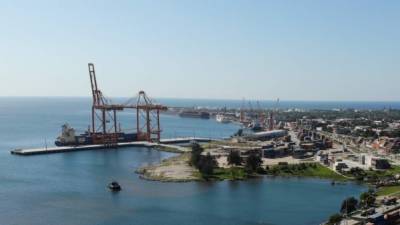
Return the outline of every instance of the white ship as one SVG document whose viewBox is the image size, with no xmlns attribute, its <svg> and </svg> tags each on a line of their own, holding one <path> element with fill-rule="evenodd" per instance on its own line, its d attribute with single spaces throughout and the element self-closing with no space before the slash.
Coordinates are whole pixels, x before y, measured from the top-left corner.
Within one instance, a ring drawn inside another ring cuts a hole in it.
<svg viewBox="0 0 400 225">
<path fill-rule="evenodd" d="M 228 123 L 232 121 L 229 119 L 229 118 L 222 114 L 217 114 L 216 117 L 216 121 L 222 123 Z"/>
</svg>

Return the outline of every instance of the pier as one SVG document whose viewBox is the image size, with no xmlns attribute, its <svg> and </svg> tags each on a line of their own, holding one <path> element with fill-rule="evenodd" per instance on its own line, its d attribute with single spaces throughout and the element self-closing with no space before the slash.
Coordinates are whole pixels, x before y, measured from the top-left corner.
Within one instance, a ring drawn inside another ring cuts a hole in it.
<svg viewBox="0 0 400 225">
<path fill-rule="evenodd" d="M 178 151 L 184 152 L 186 150 L 183 146 L 174 145 L 177 144 L 190 143 L 191 141 L 202 142 L 209 142 L 215 139 L 205 138 L 187 137 L 185 138 L 181 138 L 161 139 L 159 143 L 150 142 L 144 141 L 131 142 L 117 143 L 109 146 L 102 144 L 89 145 L 71 146 L 67 146 L 57 147 L 57 146 L 37 148 L 23 149 L 15 149 L 10 151 L 11 154 L 20 155 L 33 155 L 44 154 L 59 153 L 80 151 L 91 150 L 95 150 L 111 148 L 132 147 L 149 147 L 147 148 L 161 147 L 172 148 Z"/>
<path fill-rule="evenodd" d="M 197 137 L 180 137 L 182 138 L 177 138 L 161 139 L 160 142 L 162 144 L 175 144 L 190 143 L 192 141 L 200 142 L 204 142 L 217 141 L 218 139 L 207 138 Z"/>
</svg>

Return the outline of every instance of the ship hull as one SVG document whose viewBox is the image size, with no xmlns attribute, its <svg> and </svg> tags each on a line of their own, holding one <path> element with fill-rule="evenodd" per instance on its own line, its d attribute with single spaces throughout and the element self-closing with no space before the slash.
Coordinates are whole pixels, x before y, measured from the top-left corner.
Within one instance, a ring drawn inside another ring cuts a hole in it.
<svg viewBox="0 0 400 225">
<path fill-rule="evenodd" d="M 137 134 L 135 133 L 117 133 L 117 139 L 114 139 L 111 143 L 110 141 L 102 143 L 101 139 L 97 138 L 95 142 L 92 136 L 87 133 L 76 136 L 75 135 L 74 141 L 64 142 L 65 141 L 56 140 L 55 143 L 56 146 L 76 146 L 85 145 L 100 144 L 121 143 L 131 142 L 138 141 Z"/>
<path fill-rule="evenodd" d="M 193 118 L 210 119 L 210 114 L 207 112 L 181 112 L 179 115 L 180 117 Z"/>
</svg>

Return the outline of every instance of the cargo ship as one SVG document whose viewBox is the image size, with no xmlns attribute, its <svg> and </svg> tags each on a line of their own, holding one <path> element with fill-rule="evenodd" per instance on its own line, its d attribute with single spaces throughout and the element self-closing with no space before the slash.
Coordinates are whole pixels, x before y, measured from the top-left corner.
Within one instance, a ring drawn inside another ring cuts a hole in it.
<svg viewBox="0 0 400 225">
<path fill-rule="evenodd" d="M 210 117 L 210 113 L 203 111 L 183 111 L 179 113 L 180 118 L 181 117 L 198 118 L 205 119 L 209 119 Z"/>
<path fill-rule="evenodd" d="M 56 138 L 55 145 L 58 146 L 68 146 L 89 145 L 96 144 L 103 143 L 101 144 L 110 143 L 120 143 L 137 141 L 137 133 L 128 133 L 120 132 L 114 133 L 106 138 L 101 138 L 104 137 L 101 133 L 90 134 L 87 130 L 84 134 L 76 135 L 75 129 L 69 126 L 69 124 L 64 124 L 62 127 L 62 131 L 61 135 Z"/>
</svg>

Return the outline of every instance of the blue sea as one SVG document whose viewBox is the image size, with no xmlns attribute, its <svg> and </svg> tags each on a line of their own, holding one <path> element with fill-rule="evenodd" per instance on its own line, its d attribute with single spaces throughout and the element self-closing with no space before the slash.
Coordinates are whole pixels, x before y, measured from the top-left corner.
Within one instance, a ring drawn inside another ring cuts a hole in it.
<svg viewBox="0 0 400 225">
<path fill-rule="evenodd" d="M 47 98 L 1 97 L 0 102 L 0 224 L 9 225 L 40 225 L 47 224 L 68 225 L 75 224 L 84 225 L 89 224 L 104 225 L 135 224 L 142 225 L 161 224 L 165 225 L 190 224 L 227 225 L 233 224 L 252 225 L 265 224 L 284 225 L 288 224 L 303 225 L 319 224 L 332 214 L 338 211 L 342 200 L 350 196 L 358 196 L 366 187 L 351 183 L 341 185 L 331 186 L 329 180 L 288 178 L 265 178 L 246 181 L 239 181 L 175 183 L 166 183 L 142 180 L 134 172 L 138 167 L 158 162 L 175 154 L 145 148 L 106 149 L 102 150 L 30 156 L 16 156 L 9 153 L 10 149 L 51 145 L 61 130 L 60 126 L 66 122 L 80 131 L 87 129 L 90 119 L 90 98 Z M 161 115 L 162 137 L 194 136 L 209 137 L 228 137 L 237 130 L 239 126 L 232 124 L 221 124 L 211 120 L 183 118 L 173 115 Z M 221 101 L 160 99 L 159 101 L 170 106 L 196 106 L 229 107 L 236 104 L 240 107 L 241 101 L 233 103 Z M 123 130 L 134 129 L 134 115 L 124 111 L 120 116 Z M 117 180 L 122 186 L 123 190 L 116 194 L 108 192 L 106 185 L 113 180 Z M 379 108 L 383 105 L 370 105 Z"/>
</svg>

